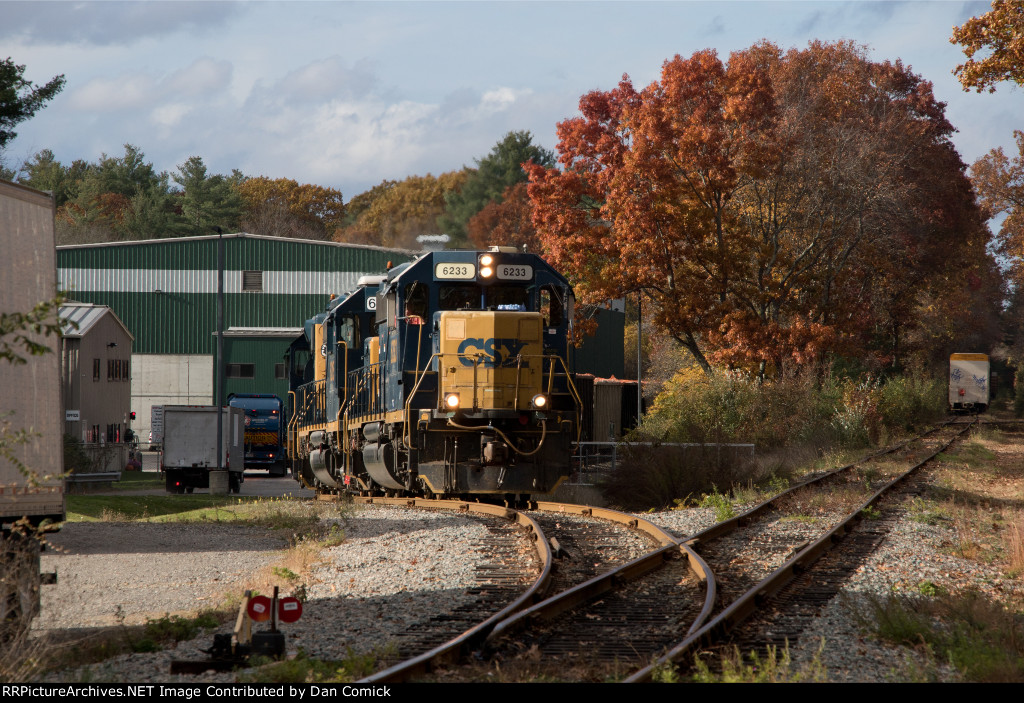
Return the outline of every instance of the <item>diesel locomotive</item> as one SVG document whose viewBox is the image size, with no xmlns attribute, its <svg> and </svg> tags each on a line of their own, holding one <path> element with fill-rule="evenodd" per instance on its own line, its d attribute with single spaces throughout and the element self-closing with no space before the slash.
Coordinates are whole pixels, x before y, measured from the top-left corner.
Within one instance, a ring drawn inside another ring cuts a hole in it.
<svg viewBox="0 0 1024 703">
<path fill-rule="evenodd" d="M 494 246 L 488 251 L 432 251 L 379 275 L 363 277 L 354 291 L 332 300 L 325 310 L 305 323 L 304 332 L 288 350 L 291 416 L 288 426 L 288 454 L 296 480 L 321 492 L 350 492 L 365 495 L 487 496 L 522 501 L 530 495 L 551 493 L 568 475 L 573 443 L 579 440 L 582 405 L 566 360 L 574 306 L 574 294 L 567 280 L 537 255 Z"/>
</svg>

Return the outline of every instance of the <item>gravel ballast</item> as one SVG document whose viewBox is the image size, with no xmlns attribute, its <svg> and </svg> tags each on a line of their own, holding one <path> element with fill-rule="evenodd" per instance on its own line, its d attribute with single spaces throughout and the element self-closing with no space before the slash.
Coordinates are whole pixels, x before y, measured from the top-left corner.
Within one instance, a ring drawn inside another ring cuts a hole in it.
<svg viewBox="0 0 1024 703">
<path fill-rule="evenodd" d="M 362 506 L 342 520 L 346 542 L 325 550 L 320 561 L 304 579 L 308 598 L 302 620 L 286 629 L 289 653 L 301 650 L 318 659 L 341 659 L 347 651 L 364 652 L 380 648 L 442 607 L 456 611 L 474 585 L 475 543 L 486 536 L 487 528 L 477 517 L 380 506 Z M 54 541 L 67 551 L 44 556 L 44 568 L 58 569 L 58 586 L 46 588 L 39 628 L 85 628 L 141 621 L 212 605 L 228 591 L 240 591 L 255 570 L 272 567 L 282 557 L 285 541 L 266 530 L 236 526 L 156 525 L 141 523 L 70 524 Z M 953 523 L 925 524 L 901 508 L 894 508 L 899 516 L 894 528 L 790 649 L 796 667 L 818 655 L 830 681 L 881 682 L 902 679 L 907 650 L 884 646 L 860 631 L 849 610 L 869 593 L 913 592 L 926 580 L 950 589 L 969 584 L 999 598 L 1022 592 L 1018 581 L 1003 577 L 996 568 L 950 554 L 949 543 L 956 538 Z M 203 659 L 213 637 L 208 635 L 159 653 L 126 655 L 89 667 L 49 675 L 48 681 L 234 681 L 237 675 L 208 673 L 197 677 L 171 677 L 168 672 L 171 659 Z M 690 508 L 641 515 L 681 537 L 694 534 L 714 523 L 714 509 Z M 524 537 L 521 544 L 509 548 L 530 552 Z"/>
</svg>

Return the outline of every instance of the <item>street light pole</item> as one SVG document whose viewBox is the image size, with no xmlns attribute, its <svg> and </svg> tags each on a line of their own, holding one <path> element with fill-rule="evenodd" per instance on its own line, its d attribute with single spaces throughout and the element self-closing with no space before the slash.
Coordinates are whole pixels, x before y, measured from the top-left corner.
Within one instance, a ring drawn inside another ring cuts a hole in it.
<svg viewBox="0 0 1024 703">
<path fill-rule="evenodd" d="M 224 246 L 222 229 L 218 226 L 214 228 L 218 235 L 218 283 L 217 306 L 217 343 L 216 394 L 215 405 L 217 409 L 217 471 L 223 470 L 223 410 L 222 405 L 224 385 L 223 344 L 224 310 Z"/>
</svg>

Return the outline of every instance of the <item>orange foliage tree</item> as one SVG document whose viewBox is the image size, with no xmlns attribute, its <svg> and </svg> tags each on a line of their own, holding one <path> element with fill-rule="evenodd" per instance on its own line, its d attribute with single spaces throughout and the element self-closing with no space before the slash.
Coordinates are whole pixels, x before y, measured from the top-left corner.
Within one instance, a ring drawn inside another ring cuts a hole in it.
<svg viewBox="0 0 1024 703">
<path fill-rule="evenodd" d="M 299 184 L 295 180 L 284 178 L 272 179 L 263 176 L 247 179 L 236 186 L 243 203 L 242 227 L 246 230 L 271 236 L 323 239 L 329 239 L 333 232 L 342 225 L 345 209 L 341 192 L 331 188 L 310 184 Z"/>
<path fill-rule="evenodd" d="M 591 92 L 580 99 L 581 116 L 558 124 L 560 170 L 529 166 L 534 222 L 551 260 L 571 275 L 583 302 L 594 302 L 639 290 L 654 301 L 655 322 L 687 349 L 707 372 L 714 361 L 768 372 L 784 363 L 806 364 L 833 350 L 870 343 L 881 322 L 872 304 L 890 304 L 897 327 L 909 324 L 915 295 L 910 294 L 908 311 L 894 309 L 906 295 L 901 282 L 934 276 L 945 264 L 940 255 L 965 223 L 979 225 L 964 167 L 948 139 L 953 130 L 927 84 L 898 62 L 874 63 L 853 43 L 811 43 L 807 49 L 784 52 L 764 41 L 723 61 L 711 49 L 664 62 L 660 80 L 638 91 L 625 75 L 615 90 Z M 971 257 L 984 256 L 984 245 L 971 248 Z"/>
<path fill-rule="evenodd" d="M 359 200 L 359 215 L 335 236 L 338 241 L 365 243 L 391 247 L 419 248 L 415 237 L 425 234 L 439 234 L 438 219 L 445 211 L 446 194 L 458 190 L 466 180 L 468 172 L 464 170 L 444 173 L 437 177 L 430 174 L 423 176 L 411 176 L 400 182 L 385 181 L 367 193 L 367 198 L 358 195 L 352 202 Z"/>
<path fill-rule="evenodd" d="M 486 248 L 493 245 L 513 246 L 520 250 L 538 253 L 542 250 L 542 245 L 532 221 L 533 208 L 527 192 L 527 184 L 523 182 L 506 188 L 500 202 L 491 202 L 469 220 L 466 227 L 470 242 L 477 248 Z"/>
<path fill-rule="evenodd" d="M 955 72 L 965 90 L 974 89 L 979 92 L 985 89 L 994 93 L 996 83 L 1007 80 L 1024 85 L 1024 0 L 994 0 L 991 11 L 979 17 L 972 18 L 959 27 L 955 27 L 950 42 L 961 45 L 968 59 L 966 63 L 957 66 Z M 982 58 L 974 58 L 979 52 L 989 52 Z"/>
</svg>

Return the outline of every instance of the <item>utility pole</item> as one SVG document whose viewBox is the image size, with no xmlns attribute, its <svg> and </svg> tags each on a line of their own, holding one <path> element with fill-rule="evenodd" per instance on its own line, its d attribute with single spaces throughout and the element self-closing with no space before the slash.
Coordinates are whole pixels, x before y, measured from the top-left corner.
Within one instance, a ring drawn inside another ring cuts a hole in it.
<svg viewBox="0 0 1024 703">
<path fill-rule="evenodd" d="M 217 409 L 217 471 L 224 470 L 223 461 L 223 409 L 222 405 L 224 386 L 223 339 L 224 317 L 224 251 L 223 230 L 218 226 L 213 229 L 218 233 L 218 283 L 217 306 L 217 363 L 215 376 L 216 382 L 216 392 L 215 405 Z"/>
</svg>

